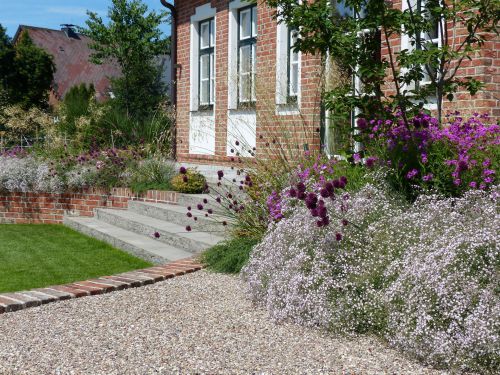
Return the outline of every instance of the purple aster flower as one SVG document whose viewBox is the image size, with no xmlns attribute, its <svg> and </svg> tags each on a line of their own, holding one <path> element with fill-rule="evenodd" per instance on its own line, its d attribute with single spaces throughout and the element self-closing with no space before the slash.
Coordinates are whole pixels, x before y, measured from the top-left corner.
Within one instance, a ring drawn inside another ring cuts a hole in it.
<svg viewBox="0 0 500 375">
<path fill-rule="evenodd" d="M 414 169 L 411 170 L 407 173 L 406 178 L 409 180 L 411 180 L 415 178 L 418 174 L 418 170 L 414 168 Z"/>
<path fill-rule="evenodd" d="M 476 189 L 478 185 L 477 186 L 477 182 L 473 181 L 472 180 L 469 184 L 469 187 L 473 188 L 471 189 Z"/>
<path fill-rule="evenodd" d="M 179 170 L 179 171 L 181 174 L 185 174 L 187 173 L 187 169 L 183 166 L 181 166 Z"/>
<path fill-rule="evenodd" d="M 361 130 L 362 130 L 366 129 L 367 125 L 367 122 L 365 118 L 358 118 L 357 121 L 357 127 Z"/>
<path fill-rule="evenodd" d="M 376 157 L 371 157 L 367 158 L 365 163 L 366 167 L 371 168 L 374 166 L 377 159 Z"/>
<path fill-rule="evenodd" d="M 423 181 L 428 182 L 432 180 L 434 176 L 432 175 L 434 174 L 431 173 L 424 175 L 422 178 Z"/>
</svg>

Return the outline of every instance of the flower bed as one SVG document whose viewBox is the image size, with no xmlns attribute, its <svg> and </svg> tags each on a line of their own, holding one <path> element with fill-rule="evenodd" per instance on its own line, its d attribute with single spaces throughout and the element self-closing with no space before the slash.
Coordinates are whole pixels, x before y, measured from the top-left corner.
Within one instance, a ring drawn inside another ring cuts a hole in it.
<svg viewBox="0 0 500 375">
<path fill-rule="evenodd" d="M 129 188 L 114 188 L 109 191 L 97 189 L 86 189 L 79 192 L 63 193 L 23 192 L 6 192 L 0 193 L 0 223 L 62 223 L 63 215 L 84 216 L 93 216 L 96 208 L 106 208 L 127 209 L 129 200 L 136 200 L 162 203 L 177 202 L 177 193 L 169 191 L 149 190 L 142 194 L 134 194 Z"/>
</svg>

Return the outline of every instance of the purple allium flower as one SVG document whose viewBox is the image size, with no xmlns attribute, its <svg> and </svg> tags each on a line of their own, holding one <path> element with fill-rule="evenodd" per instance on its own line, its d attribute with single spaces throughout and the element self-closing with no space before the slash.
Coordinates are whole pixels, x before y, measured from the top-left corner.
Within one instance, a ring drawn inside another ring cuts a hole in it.
<svg viewBox="0 0 500 375">
<path fill-rule="evenodd" d="M 324 186 L 324 187 L 330 194 L 330 196 L 334 194 L 334 190 L 335 190 L 334 186 L 332 182 L 327 182 Z"/>
<path fill-rule="evenodd" d="M 319 208 L 312 208 L 314 209 L 310 209 L 311 216 L 313 217 L 317 217 L 319 216 L 318 209 Z"/>
<path fill-rule="evenodd" d="M 223 226 L 227 226 L 227 222 L 225 221 L 223 221 L 222 224 Z"/>
<path fill-rule="evenodd" d="M 216 201 L 217 203 L 221 203 L 221 198 L 219 195 L 217 198 L 216 196 Z"/>
<path fill-rule="evenodd" d="M 318 211 L 317 212 L 319 217 L 323 218 L 327 217 L 327 211 L 326 207 L 322 206 L 321 206 L 317 208 Z"/>
<path fill-rule="evenodd" d="M 241 145 L 240 144 L 240 143 L 237 139 L 235 142 L 236 147 L 237 146 Z"/>
<path fill-rule="evenodd" d="M 204 207 L 203 206 L 200 202 L 198 205 L 197 203 L 197 209 L 199 210 L 203 210 Z"/>
<path fill-rule="evenodd" d="M 361 130 L 363 130 L 367 128 L 367 122 L 365 118 L 358 118 L 357 121 L 357 127 Z"/>
<path fill-rule="evenodd" d="M 197 221 L 198 219 L 199 218 L 195 216 L 193 217 L 194 221 Z"/>
<path fill-rule="evenodd" d="M 190 206 L 188 206 L 187 209 L 189 211 L 191 211 L 192 207 Z"/>
<path fill-rule="evenodd" d="M 293 187 L 291 188 L 290 188 L 289 192 L 289 196 L 293 198 L 297 197 L 297 192 Z"/>
<path fill-rule="evenodd" d="M 186 228 L 186 231 L 190 232 L 192 230 L 191 226 L 187 225 L 189 226 L 186 226 L 185 230 Z"/>
<path fill-rule="evenodd" d="M 183 182 L 186 183 L 188 182 L 188 178 L 187 175 L 183 175 L 182 178 Z"/>
<path fill-rule="evenodd" d="M 187 212 L 186 216 L 188 217 L 192 217 L 192 213 L 191 212 Z"/>
<path fill-rule="evenodd" d="M 183 166 L 181 166 L 179 170 L 180 174 L 185 174 L 187 173 L 187 169 Z"/>
<path fill-rule="evenodd" d="M 342 234 L 337 232 L 335 236 L 336 240 L 337 241 L 341 241 L 342 239 Z"/>
<path fill-rule="evenodd" d="M 349 223 L 347 219 L 343 219 L 342 221 L 342 225 L 345 226 L 347 226 Z"/>
<path fill-rule="evenodd" d="M 224 174 L 222 170 L 218 170 L 220 171 L 217 171 L 218 179 L 221 180 L 223 178 Z"/>
<path fill-rule="evenodd" d="M 310 192 L 312 193 L 308 193 L 306 198 L 305 201 L 307 208 L 312 209 L 317 207 L 317 203 L 318 199 L 316 195 L 317 194 Z"/>
<path fill-rule="evenodd" d="M 213 214 L 213 210 L 209 208 L 208 211 L 207 209 L 208 214 Z"/>
<path fill-rule="evenodd" d="M 303 191 L 299 191 L 297 194 L 297 198 L 300 200 L 305 200 L 306 196 L 305 192 Z"/>
<path fill-rule="evenodd" d="M 160 233 L 156 231 L 155 231 L 153 235 L 156 239 L 160 238 Z"/>
<path fill-rule="evenodd" d="M 366 167 L 371 168 L 374 166 L 377 159 L 376 157 L 368 157 L 365 162 Z"/>
<path fill-rule="evenodd" d="M 296 186 L 298 191 L 300 192 L 304 192 L 306 191 L 306 187 L 304 183 L 303 182 L 299 182 Z"/>
<path fill-rule="evenodd" d="M 320 190 L 320 194 L 323 198 L 327 198 L 331 196 L 331 193 L 325 188 L 324 188 Z"/>
<path fill-rule="evenodd" d="M 203 200 L 204 205 L 205 204 L 209 203 L 208 202 L 208 201 L 205 197 Z"/>
</svg>

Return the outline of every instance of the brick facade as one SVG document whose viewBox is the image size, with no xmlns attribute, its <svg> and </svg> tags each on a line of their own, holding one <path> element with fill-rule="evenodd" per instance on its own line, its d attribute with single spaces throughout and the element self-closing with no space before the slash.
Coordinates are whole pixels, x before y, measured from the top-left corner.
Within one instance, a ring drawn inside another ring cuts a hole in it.
<svg viewBox="0 0 500 375">
<path fill-rule="evenodd" d="M 177 157 L 180 162 L 223 164 L 232 161 L 227 152 L 228 136 L 229 47 L 230 43 L 229 29 L 230 9 L 231 0 L 187 0 L 176 5 L 178 13 L 177 92 Z M 262 152 L 274 146 L 272 142 L 293 144 L 298 149 L 305 146 L 311 149 L 318 149 L 320 145 L 319 129 L 321 125 L 321 107 L 320 94 L 323 86 L 322 61 L 319 56 L 301 55 L 301 89 L 300 114 L 281 114 L 275 101 L 276 86 L 277 34 L 277 22 L 274 18 L 274 11 L 259 0 L 257 7 L 257 63 L 256 140 L 257 156 L 262 156 Z M 190 80 L 192 65 L 190 52 L 192 23 L 191 18 L 196 12 L 197 8 L 208 4 L 215 9 L 216 32 L 215 37 L 216 83 L 215 110 L 215 149 L 213 155 L 200 155 L 190 151 L 191 84 Z M 473 96 L 463 92 L 458 93 L 453 102 L 446 101 L 443 105 L 443 113 L 458 110 L 465 115 L 475 112 L 488 113 L 495 118 L 500 118 L 499 98 L 500 94 L 500 40 L 496 37 L 491 36 L 482 49 L 471 61 L 464 61 L 458 76 L 472 76 L 485 83 L 485 88 Z M 461 43 L 466 31 L 463 27 L 449 27 L 449 44 Z M 392 38 L 390 42 L 393 54 L 400 52 L 401 46 L 399 38 Z M 389 59 L 387 45 L 383 45 L 381 55 L 383 59 Z M 402 0 L 393 0 L 393 7 L 402 8 Z M 385 89 L 389 94 L 393 88 L 387 80 L 388 85 Z"/>
<path fill-rule="evenodd" d="M 21 192 L 5 193 L 0 193 L 0 223 L 13 223 L 17 224 L 26 223 L 38 223 L 51 224 L 62 223 L 64 215 L 81 216 L 93 216 L 95 208 L 104 208 L 127 209 L 129 200 L 137 200 L 158 203 L 173 203 L 177 202 L 177 192 L 149 190 L 143 195 L 134 194 L 129 188 L 115 188 L 108 192 L 92 189 L 80 192 L 56 194 L 52 193 L 25 193 Z"/>
<path fill-rule="evenodd" d="M 497 120 L 500 118 L 500 39 L 495 34 L 486 34 L 486 41 L 479 52 L 474 55 L 471 60 L 465 59 L 457 73 L 457 78 L 464 77 L 471 77 L 485 83 L 485 87 L 473 96 L 462 90 L 457 93 L 453 101 L 443 100 L 443 113 L 459 110 L 462 114 L 469 115 L 475 112 L 481 113 L 487 113 Z M 455 48 L 462 42 L 467 34 L 467 30 L 462 23 L 454 26 L 450 23 L 448 25 L 448 35 L 449 45 Z M 393 55 L 401 51 L 401 42 L 399 37 L 395 36 L 390 39 L 390 45 Z M 381 54 L 382 58 L 388 60 L 389 56 L 387 43 L 383 41 Z M 396 9 L 402 9 L 403 4 L 401 0 L 392 0 L 392 6 Z M 385 88 L 388 93 L 394 93 L 394 87 L 389 85 Z M 388 77 L 392 76 L 390 70 L 387 71 Z"/>
<path fill-rule="evenodd" d="M 177 88 L 177 157 L 179 162 L 210 163 L 224 164 L 231 161 L 231 156 L 227 154 L 228 134 L 228 83 L 229 79 L 228 66 L 229 32 L 229 0 L 224 0 L 190 0 L 176 4 L 178 17 Z M 320 123 L 320 92 L 321 60 L 318 56 L 301 55 L 301 94 L 300 113 L 280 115 L 276 113 L 275 95 L 276 81 L 276 57 L 277 23 L 272 9 L 260 2 L 257 6 L 257 26 L 258 30 L 257 43 L 257 98 L 255 111 L 257 120 L 256 133 L 256 153 L 267 148 L 266 144 L 283 137 L 281 130 L 284 126 L 290 129 L 301 129 L 292 136 L 302 133 L 300 148 L 305 144 L 310 148 L 319 148 L 319 138 L 316 134 Z M 216 9 L 215 21 L 216 25 L 216 49 L 215 56 L 216 64 L 215 124 L 215 155 L 201 155 L 189 153 L 190 112 L 190 79 L 191 69 L 190 54 L 191 32 L 191 17 L 195 14 L 196 8 L 208 3 Z M 285 138 L 291 138 L 290 133 Z"/>
</svg>

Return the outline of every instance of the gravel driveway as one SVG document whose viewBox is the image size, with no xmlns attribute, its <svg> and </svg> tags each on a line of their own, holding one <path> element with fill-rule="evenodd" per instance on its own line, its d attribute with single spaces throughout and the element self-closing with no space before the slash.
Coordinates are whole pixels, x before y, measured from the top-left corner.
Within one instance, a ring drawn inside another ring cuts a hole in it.
<svg viewBox="0 0 500 375">
<path fill-rule="evenodd" d="M 267 319 L 265 311 L 255 308 L 245 299 L 243 285 L 238 278 L 201 271 L 145 287 L 56 303 L 12 313 L 0 315 L 0 374 L 178 374 L 208 373 L 213 374 L 435 374 L 440 372 L 427 369 L 405 358 L 373 338 L 341 339 L 313 330 L 290 324 L 275 325 Z"/>
</svg>

